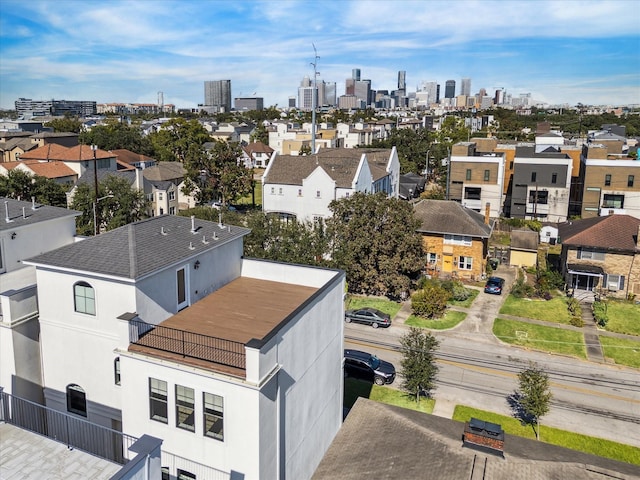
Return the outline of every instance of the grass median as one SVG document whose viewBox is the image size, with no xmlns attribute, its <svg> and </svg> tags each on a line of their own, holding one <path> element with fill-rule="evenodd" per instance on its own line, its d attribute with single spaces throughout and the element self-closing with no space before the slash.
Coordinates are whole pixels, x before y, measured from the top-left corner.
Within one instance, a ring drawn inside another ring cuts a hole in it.
<svg viewBox="0 0 640 480">
<path fill-rule="evenodd" d="M 640 451 L 637 447 L 631 446 L 608 440 L 567 431 L 546 426 L 543 417 L 540 429 L 540 439 L 547 443 L 599 456 L 633 464 L 640 465 Z M 465 406 L 459 405 L 454 410 L 453 419 L 462 422 L 467 422 L 472 417 L 495 423 L 500 424 L 505 433 L 535 440 L 535 433 L 531 425 L 524 425 L 519 419 Z"/>
<path fill-rule="evenodd" d="M 425 413 L 432 413 L 435 403 L 435 399 L 422 397 L 418 403 L 415 397 L 404 392 L 390 387 L 376 385 L 369 382 L 359 380 L 351 378 L 346 378 L 344 386 L 344 407 L 351 408 L 359 396 L 375 401 L 418 411 Z"/>
<path fill-rule="evenodd" d="M 599 339 L 603 350 L 604 355 L 607 360 L 612 360 L 617 364 L 636 368 L 640 368 L 640 341 L 638 341 L 627 339 L 622 339 L 600 335 Z"/>
</svg>

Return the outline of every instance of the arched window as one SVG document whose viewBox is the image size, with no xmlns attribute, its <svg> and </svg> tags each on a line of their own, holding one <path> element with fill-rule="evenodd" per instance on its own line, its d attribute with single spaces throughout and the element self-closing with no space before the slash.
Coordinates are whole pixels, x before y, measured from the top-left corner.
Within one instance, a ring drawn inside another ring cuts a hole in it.
<svg viewBox="0 0 640 480">
<path fill-rule="evenodd" d="M 69 384 L 66 389 L 67 411 L 86 417 L 87 416 L 86 399 L 86 395 L 84 390 L 78 385 L 74 384 Z"/>
<path fill-rule="evenodd" d="M 88 283 L 81 281 L 74 284 L 74 307 L 76 312 L 83 313 L 91 315 L 95 315 L 95 295 L 94 290 Z"/>
</svg>

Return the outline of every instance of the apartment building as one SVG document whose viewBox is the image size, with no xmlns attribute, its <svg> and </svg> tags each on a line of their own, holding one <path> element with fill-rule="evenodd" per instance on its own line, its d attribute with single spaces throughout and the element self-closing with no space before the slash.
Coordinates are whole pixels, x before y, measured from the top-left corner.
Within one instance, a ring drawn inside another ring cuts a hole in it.
<svg viewBox="0 0 640 480">
<path fill-rule="evenodd" d="M 610 154 L 608 146 L 601 144 L 589 144 L 584 146 L 578 184 L 581 195 L 581 218 L 588 218 L 613 214 L 627 214 L 640 219 L 640 161 L 623 154 Z"/>
<path fill-rule="evenodd" d="M 46 406 L 136 437 L 148 434 L 163 440 L 163 468 L 173 478 L 202 478 L 189 465 L 202 465 L 215 470 L 220 479 L 310 478 L 341 424 L 343 388 L 342 358 L 344 273 L 337 271 L 242 258 L 242 240 L 248 229 L 182 217 L 165 215 L 138 222 L 33 257 L 23 262 L 35 269 L 38 297 L 43 398 Z M 181 458 L 181 464 L 169 464 L 168 458 Z"/>
<path fill-rule="evenodd" d="M 552 147 L 545 146 L 539 147 L 517 146 L 514 162 L 514 170 L 511 194 L 510 214 L 511 218 L 531 219 L 549 222 L 564 222 L 568 218 L 571 183 L 571 176 L 573 161 L 569 156 Z"/>
<path fill-rule="evenodd" d="M 450 158 L 449 193 L 449 199 L 457 201 L 466 207 L 477 212 L 484 212 L 486 204 L 490 205 L 490 218 L 496 218 L 501 215 L 503 207 L 504 191 L 503 184 L 504 180 L 505 156 L 503 152 L 482 152 L 478 151 L 476 142 L 461 142 L 453 146 Z"/>
</svg>

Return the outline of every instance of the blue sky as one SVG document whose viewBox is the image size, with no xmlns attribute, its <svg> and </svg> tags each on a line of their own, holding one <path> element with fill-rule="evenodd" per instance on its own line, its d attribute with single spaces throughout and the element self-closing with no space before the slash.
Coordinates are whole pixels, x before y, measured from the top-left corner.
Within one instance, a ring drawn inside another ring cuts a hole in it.
<svg viewBox="0 0 640 480">
<path fill-rule="evenodd" d="M 640 0 L 476 1 L 392 1 L 284 0 L 272 1 L 184 0 L 98 1 L 74 0 L 0 0 L 0 108 L 13 108 L 16 98 L 90 100 L 105 102 L 156 103 L 158 91 L 164 92 L 164 102 L 191 108 L 203 102 L 204 80 L 232 79 L 232 96 L 262 96 L 266 105 L 286 106 L 305 75 L 313 77 L 314 43 L 317 48 L 319 79 L 337 82 L 337 95 L 344 94 L 344 83 L 353 68 L 360 68 L 364 79 L 371 79 L 373 89 L 396 89 L 398 70 L 406 70 L 407 88 L 413 92 L 422 81 L 438 81 L 443 94 L 445 80 L 455 79 L 457 95 L 462 76 L 472 78 L 472 94 L 484 87 L 490 92 L 501 86 L 510 94 L 531 93 L 534 99 L 553 104 L 640 104 Z"/>
</svg>

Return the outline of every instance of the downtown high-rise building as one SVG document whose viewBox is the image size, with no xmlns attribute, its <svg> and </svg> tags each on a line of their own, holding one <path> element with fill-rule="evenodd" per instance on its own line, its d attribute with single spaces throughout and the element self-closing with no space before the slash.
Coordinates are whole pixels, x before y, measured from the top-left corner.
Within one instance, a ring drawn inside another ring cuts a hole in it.
<svg viewBox="0 0 640 480">
<path fill-rule="evenodd" d="M 397 89 L 400 90 L 407 92 L 406 91 L 406 71 L 400 71 L 398 72 L 398 76 Z"/>
<path fill-rule="evenodd" d="M 471 95 L 471 79 L 469 78 L 462 78 L 461 82 L 460 95 L 464 95 L 468 97 Z"/>
<path fill-rule="evenodd" d="M 310 111 L 313 109 L 314 95 L 315 91 L 315 100 L 318 100 L 317 93 L 317 89 L 314 88 L 309 77 L 305 76 L 301 82 L 300 86 L 298 89 L 298 109 L 305 111 Z"/>
<path fill-rule="evenodd" d="M 220 112 L 229 112 L 231 109 L 231 103 L 232 99 L 231 92 L 231 80 L 219 80 L 215 81 L 204 81 L 204 105 L 205 109 L 209 109 Z"/>
<path fill-rule="evenodd" d="M 455 98 L 455 88 L 456 84 L 455 80 L 447 80 L 445 83 L 445 92 L 444 97 L 447 98 L 451 99 Z"/>
<path fill-rule="evenodd" d="M 352 76 L 351 78 L 356 81 L 360 81 L 361 79 L 361 70 L 357 68 L 353 68 L 355 69 L 352 69 Z"/>
<path fill-rule="evenodd" d="M 428 105 L 436 103 L 439 103 L 440 99 L 440 85 L 436 82 L 423 82 L 419 91 L 428 95 L 423 96 L 423 101 Z"/>
</svg>

